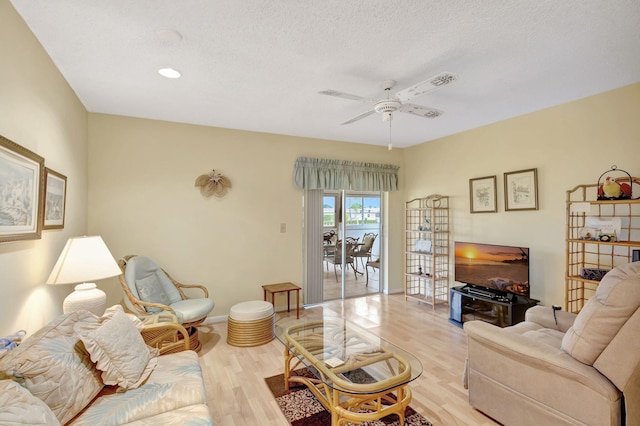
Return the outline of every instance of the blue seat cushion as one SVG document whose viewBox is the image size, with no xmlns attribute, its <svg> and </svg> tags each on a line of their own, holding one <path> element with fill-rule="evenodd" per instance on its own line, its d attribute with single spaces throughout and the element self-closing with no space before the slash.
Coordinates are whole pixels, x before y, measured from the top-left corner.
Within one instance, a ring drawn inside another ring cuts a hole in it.
<svg viewBox="0 0 640 426">
<path fill-rule="evenodd" d="M 175 312 L 179 322 L 182 323 L 187 323 L 202 319 L 212 311 L 214 306 L 213 300 L 206 298 L 198 298 L 194 299 L 188 299 L 179 301 L 171 304 L 170 306 Z"/>
</svg>

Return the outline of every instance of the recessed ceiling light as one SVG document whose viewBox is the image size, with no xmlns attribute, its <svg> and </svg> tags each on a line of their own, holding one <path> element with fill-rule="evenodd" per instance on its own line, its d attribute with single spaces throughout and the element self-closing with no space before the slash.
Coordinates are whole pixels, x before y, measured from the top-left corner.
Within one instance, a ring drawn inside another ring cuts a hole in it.
<svg viewBox="0 0 640 426">
<path fill-rule="evenodd" d="M 181 73 L 177 70 L 173 68 L 169 67 L 167 68 L 162 68 L 158 70 L 158 73 L 163 76 L 169 78 L 175 79 L 181 77 Z"/>
</svg>

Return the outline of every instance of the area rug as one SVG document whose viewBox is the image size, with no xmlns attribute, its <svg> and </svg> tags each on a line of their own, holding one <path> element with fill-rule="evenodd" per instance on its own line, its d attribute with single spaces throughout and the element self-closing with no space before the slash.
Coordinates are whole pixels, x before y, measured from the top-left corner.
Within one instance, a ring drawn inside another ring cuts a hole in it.
<svg viewBox="0 0 640 426">
<path fill-rule="evenodd" d="M 331 415 L 304 384 L 292 383 L 288 391 L 284 391 L 284 378 L 283 374 L 265 378 L 265 381 L 285 416 L 292 426 L 331 426 Z M 405 412 L 405 426 L 433 426 L 429 421 L 409 406 Z M 363 422 L 360 426 L 400 426 L 398 415 L 392 414 L 379 420 Z M 307 377 L 313 377 L 313 373 L 304 368 L 295 371 L 291 374 Z"/>
</svg>

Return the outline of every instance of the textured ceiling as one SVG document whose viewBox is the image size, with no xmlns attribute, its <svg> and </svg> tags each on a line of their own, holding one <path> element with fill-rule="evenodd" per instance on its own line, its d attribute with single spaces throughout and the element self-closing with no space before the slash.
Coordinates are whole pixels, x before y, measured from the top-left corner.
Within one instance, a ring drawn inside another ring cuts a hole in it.
<svg viewBox="0 0 640 426">
<path fill-rule="evenodd" d="M 640 2 L 636 0 L 275 0 L 10 0 L 89 111 L 246 130 L 382 145 L 389 143 L 389 126 L 377 113 L 349 125 L 340 124 L 372 108 L 368 103 L 317 94 L 327 88 L 369 98 L 383 98 L 382 80 L 397 80 L 393 93 L 447 70 L 458 75 L 458 82 L 413 99 L 411 103 L 443 110 L 444 114 L 434 120 L 395 112 L 390 133 L 394 147 L 406 147 L 640 81 Z M 180 70 L 183 78 L 172 80 L 160 76 L 156 70 L 167 65 Z M 174 30 L 183 37 L 171 37 Z"/>
</svg>

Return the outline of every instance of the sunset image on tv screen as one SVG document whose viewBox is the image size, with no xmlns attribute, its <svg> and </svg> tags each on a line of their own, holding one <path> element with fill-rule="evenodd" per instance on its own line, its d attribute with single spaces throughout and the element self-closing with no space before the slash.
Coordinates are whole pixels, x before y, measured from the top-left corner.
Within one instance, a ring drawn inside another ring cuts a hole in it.
<svg viewBox="0 0 640 426">
<path fill-rule="evenodd" d="M 529 248 L 484 244 L 455 242 L 455 280 L 463 283 L 480 286 L 521 295 L 529 297 Z"/>
</svg>

